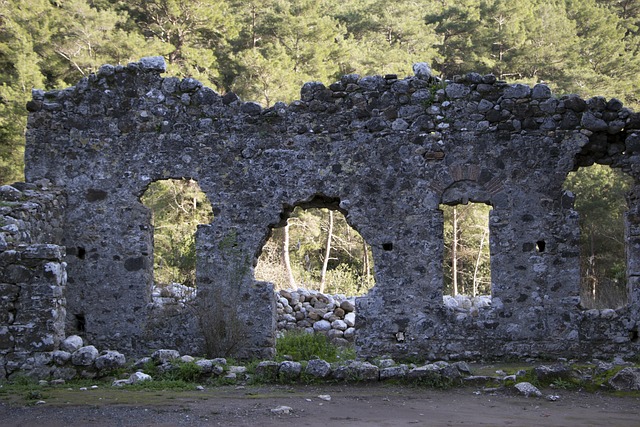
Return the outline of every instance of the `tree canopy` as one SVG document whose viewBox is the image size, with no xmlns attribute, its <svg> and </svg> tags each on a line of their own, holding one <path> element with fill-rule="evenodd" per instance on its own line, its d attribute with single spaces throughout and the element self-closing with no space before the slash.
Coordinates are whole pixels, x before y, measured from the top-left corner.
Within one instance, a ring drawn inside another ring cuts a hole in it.
<svg viewBox="0 0 640 427">
<path fill-rule="evenodd" d="M 168 61 L 168 74 L 195 78 L 222 93 L 232 90 L 245 100 L 254 100 L 268 107 L 277 101 L 289 102 L 298 98 L 301 85 L 310 79 L 331 83 L 346 73 L 409 75 L 413 62 L 428 61 L 436 72 L 447 78 L 471 71 L 490 73 L 510 81 L 534 84 L 543 80 L 559 93 L 577 93 L 583 96 L 602 95 L 620 98 L 631 108 L 640 105 L 638 64 L 640 52 L 640 0 L 456 0 L 400 0 L 393 2 L 378 0 L 246 0 L 1 0 L 0 13 L 0 183 L 22 179 L 26 104 L 32 88 L 53 89 L 73 85 L 83 76 L 96 70 L 102 63 L 128 63 L 144 56 L 163 55 Z"/>
</svg>

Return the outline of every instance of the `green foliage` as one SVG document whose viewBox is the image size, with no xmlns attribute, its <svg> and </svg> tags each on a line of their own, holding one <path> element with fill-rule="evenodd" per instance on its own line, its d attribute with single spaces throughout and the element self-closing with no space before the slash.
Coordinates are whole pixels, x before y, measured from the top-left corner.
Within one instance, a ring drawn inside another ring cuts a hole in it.
<svg viewBox="0 0 640 427">
<path fill-rule="evenodd" d="M 169 384 L 178 385 L 179 382 L 186 383 L 192 383 L 197 381 L 200 377 L 202 373 L 202 368 L 194 362 L 175 361 L 171 362 L 171 368 L 161 372 L 153 361 L 148 361 L 143 367 L 142 371 L 151 376 L 155 380 L 152 382 L 164 382 Z"/>
<path fill-rule="evenodd" d="M 202 373 L 202 368 L 198 365 L 193 362 L 184 362 L 178 364 L 177 368 L 176 377 L 175 379 L 180 380 L 187 382 L 195 382 L 199 378 Z"/>
<path fill-rule="evenodd" d="M 626 287 L 626 275 L 624 214 L 627 209 L 626 196 L 631 187 L 632 179 L 617 169 L 601 165 L 594 165 L 569 174 L 565 186 L 576 195 L 575 208 L 580 215 L 582 285 L 581 289 L 582 305 L 591 308 L 616 308 L 626 303 L 628 299 Z"/>
<path fill-rule="evenodd" d="M 143 366 L 141 371 L 155 378 L 158 377 L 158 371 L 157 366 L 154 361 L 150 360 L 148 360 Z"/>
<path fill-rule="evenodd" d="M 435 6 L 435 2 L 416 2 L 409 0 L 402 0 L 391 2 L 382 0 L 344 1 L 333 8 L 336 18 L 347 31 L 342 42 L 342 52 L 337 61 L 339 67 L 338 74 L 358 73 L 363 74 L 391 74 L 410 75 L 412 63 L 432 59 L 435 54 L 435 48 L 438 38 L 431 25 L 425 24 L 424 17 Z"/>
<path fill-rule="evenodd" d="M 440 37 L 436 45 L 439 55 L 433 60 L 437 67 L 447 78 L 471 71 L 490 72 L 501 78 L 531 83 L 543 80 L 562 93 L 578 93 L 585 97 L 604 93 L 625 100 L 628 105 L 637 107 L 638 97 L 637 89 L 638 75 L 634 72 L 638 59 L 637 16 L 631 16 L 618 5 L 590 0 L 533 1 L 479 0 L 466 0 L 455 2 L 439 2 L 426 16 L 426 21 Z M 632 11 L 638 5 L 628 5 Z"/>
<path fill-rule="evenodd" d="M 147 39 L 156 42 L 159 48 L 165 51 L 169 60 L 168 71 L 174 75 L 196 78 L 207 85 L 222 89 L 220 60 L 228 55 L 230 41 L 237 36 L 237 26 L 227 0 L 198 0 L 192 1 L 170 0 L 135 0 L 124 3 L 123 8 L 130 17 L 129 26 Z"/>
<path fill-rule="evenodd" d="M 95 71 L 102 63 L 123 64 L 151 55 L 164 55 L 168 60 L 168 74 L 194 77 L 222 92 L 233 90 L 246 99 L 256 100 L 268 106 L 277 101 L 290 102 L 298 97 L 301 84 L 312 79 L 330 83 L 345 73 L 410 75 L 412 62 L 427 61 L 445 78 L 471 71 L 491 72 L 502 78 L 530 83 L 544 80 L 559 92 L 588 96 L 602 94 L 623 99 L 630 107 L 640 106 L 640 74 L 636 73 L 640 61 L 639 0 L 614 1 L 596 0 L 471 0 L 449 1 L 313 0 L 197 0 L 188 2 L 179 0 L 71 0 L 62 2 L 9 0 L 0 3 L 0 184 L 22 179 L 26 103 L 32 88 L 55 89 L 75 84 L 79 78 Z"/>
<path fill-rule="evenodd" d="M 477 42 L 475 36 L 480 25 L 480 2 L 476 0 L 463 0 L 453 3 L 441 2 L 441 5 L 433 10 L 425 16 L 426 23 L 434 26 L 434 30 L 439 37 L 437 44 L 438 55 L 435 59 L 435 65 L 447 78 L 469 71 L 473 68 L 477 68 L 480 62 L 476 57 L 474 46 Z"/>
<path fill-rule="evenodd" d="M 327 272 L 327 279 L 328 285 L 326 288 L 326 293 L 333 294 L 356 295 L 361 293 L 362 285 L 362 278 L 359 273 L 355 268 L 356 266 L 345 263 L 341 263 L 335 268 Z"/>
<path fill-rule="evenodd" d="M 559 378 L 552 381 L 551 386 L 554 388 L 565 390 L 569 390 L 578 388 L 581 384 L 576 380 L 577 381 L 568 380 Z"/>
<path fill-rule="evenodd" d="M 22 375 L 12 376 L 10 381 L 6 383 L 0 383 L 0 398 L 4 398 L 7 396 L 21 396 L 29 405 L 33 404 L 37 401 L 47 398 L 46 390 L 48 387 L 40 385 L 34 378 Z"/>
<path fill-rule="evenodd" d="M 448 378 L 438 373 L 434 375 L 421 378 L 414 381 L 414 385 L 421 387 L 434 389 L 449 389 L 459 384 L 460 381 L 457 381 L 451 378 Z"/>
<path fill-rule="evenodd" d="M 325 335 L 313 333 L 313 334 L 297 331 L 289 331 L 276 340 L 276 354 L 278 359 L 282 360 L 285 355 L 290 357 L 295 361 L 310 360 L 314 358 L 319 358 L 328 362 L 334 362 L 338 360 L 338 349 L 335 345 L 331 344 Z"/>
</svg>

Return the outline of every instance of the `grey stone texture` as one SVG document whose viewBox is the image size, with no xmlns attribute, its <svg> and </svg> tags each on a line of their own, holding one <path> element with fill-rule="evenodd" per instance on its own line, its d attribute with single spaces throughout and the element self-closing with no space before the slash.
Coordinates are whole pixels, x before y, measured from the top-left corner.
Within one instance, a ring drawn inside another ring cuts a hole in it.
<svg viewBox="0 0 640 427">
<path fill-rule="evenodd" d="M 302 371 L 302 366 L 300 362 L 292 361 L 284 361 L 279 364 L 278 374 L 278 378 L 284 381 L 291 381 L 296 380 L 299 378 Z"/>
<path fill-rule="evenodd" d="M 169 349 L 159 349 L 154 352 L 151 356 L 152 359 L 155 363 L 160 364 L 171 362 L 179 358 L 180 358 L 180 354 L 177 350 Z"/>
<path fill-rule="evenodd" d="M 636 391 L 640 390 L 640 368 L 628 367 L 623 369 L 608 381 L 608 384 L 614 389 L 620 391 Z"/>
<path fill-rule="evenodd" d="M 379 367 L 367 362 L 359 361 L 353 360 L 355 361 L 349 361 L 343 365 L 339 365 L 332 369 L 331 378 L 344 381 L 379 381 Z"/>
<path fill-rule="evenodd" d="M 71 359 L 73 365 L 78 366 L 92 366 L 98 357 L 100 352 L 92 345 L 88 346 L 82 347 L 74 352 Z"/>
<path fill-rule="evenodd" d="M 351 331 L 347 333 L 347 328 L 355 326 L 355 308 L 352 302 L 355 298 L 351 297 L 351 302 L 345 295 L 328 295 L 312 290 L 298 289 L 296 290 L 281 290 L 276 292 L 276 311 L 277 329 L 278 333 L 293 330 L 299 330 L 311 333 L 315 332 L 324 334 L 331 338 L 343 338 L 353 342 L 354 335 Z M 332 330 L 336 329 L 341 332 L 338 337 Z"/>
<path fill-rule="evenodd" d="M 120 368 L 124 367 L 126 364 L 126 359 L 124 355 L 116 351 L 105 351 L 97 357 L 95 361 L 95 365 L 96 369 L 101 370 L 108 370 Z"/>
<path fill-rule="evenodd" d="M 83 340 L 80 336 L 76 335 L 71 335 L 66 337 L 60 345 L 60 350 L 66 351 L 72 353 L 84 346 Z"/>
<path fill-rule="evenodd" d="M 520 382 L 515 384 L 514 388 L 522 395 L 526 397 L 531 397 L 529 396 L 537 397 L 541 397 L 542 395 L 541 391 L 530 383 L 528 382 Z"/>
<path fill-rule="evenodd" d="M 56 351 L 65 334 L 79 333 L 88 343 L 134 356 L 162 347 L 203 355 L 208 347 L 241 358 L 267 358 L 275 354 L 276 302 L 272 285 L 255 281 L 252 271 L 264 243 L 296 206 L 337 208 L 372 247 L 377 286 L 356 301 L 356 346 L 359 357 L 391 356 L 395 359 L 470 359 L 512 356 L 626 357 L 638 353 L 640 313 L 640 208 L 638 202 L 640 170 L 640 117 L 617 101 L 595 98 L 585 101 L 574 95 L 555 98 L 545 86 L 529 88 L 473 73 L 442 83 L 420 65 L 412 77 L 348 75 L 329 86 L 316 82 L 303 85 L 300 101 L 264 108 L 229 94 L 222 96 L 193 79 L 164 78 L 162 58 L 150 58 L 127 66 L 105 67 L 64 91 L 33 91 L 26 138 L 26 183 L 0 191 L 0 198 L 36 200 L 35 205 L 4 205 L 0 260 L 2 300 L 9 318 L 0 325 L 0 357 L 6 373 L 27 365 L 34 353 Z M 581 309 L 579 302 L 579 226 L 571 195 L 562 190 L 568 172 L 595 163 L 619 168 L 636 180 L 626 217 L 629 304 L 612 312 Z M 198 293 L 190 309 L 170 311 L 152 304 L 153 256 L 151 213 L 139 200 L 149 184 L 157 180 L 183 177 L 195 179 L 214 205 L 214 221 L 197 229 Z M 492 302 L 466 315 L 442 302 L 443 217 L 440 205 L 472 202 L 490 203 L 490 238 L 492 281 Z"/>
<path fill-rule="evenodd" d="M 319 359 L 313 359 L 309 360 L 305 369 L 305 373 L 310 376 L 316 378 L 328 378 L 331 374 L 331 365 L 327 362 L 323 360 Z"/>
</svg>

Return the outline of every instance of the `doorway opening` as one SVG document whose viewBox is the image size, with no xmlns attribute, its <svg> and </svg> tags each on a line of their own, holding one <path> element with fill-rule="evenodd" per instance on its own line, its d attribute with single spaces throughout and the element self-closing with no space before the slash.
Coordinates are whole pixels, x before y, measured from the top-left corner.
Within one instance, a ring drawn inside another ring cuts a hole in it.
<svg viewBox="0 0 640 427">
<path fill-rule="evenodd" d="M 444 216 L 443 294 L 452 296 L 463 295 L 473 297 L 484 295 L 491 295 L 491 275 L 489 233 L 489 214 L 492 206 L 482 203 L 470 203 L 465 204 L 447 205 L 441 205 Z"/>
<path fill-rule="evenodd" d="M 160 292 L 160 296 L 184 298 L 196 288 L 196 258 L 195 235 L 198 224 L 209 224 L 213 219 L 212 207 L 206 195 L 200 188 L 196 181 L 186 178 L 161 180 L 151 183 L 141 198 L 142 203 L 152 211 L 154 275 L 154 288 Z"/>
<path fill-rule="evenodd" d="M 580 297 L 583 308 L 589 309 L 618 308 L 629 303 L 629 293 L 627 287 L 627 271 L 624 216 L 628 208 L 626 196 L 632 187 L 633 180 L 620 170 L 605 165 L 595 164 L 588 167 L 582 167 L 568 175 L 564 186 L 575 195 L 575 209 L 580 215 L 580 253 L 581 275 Z"/>
</svg>

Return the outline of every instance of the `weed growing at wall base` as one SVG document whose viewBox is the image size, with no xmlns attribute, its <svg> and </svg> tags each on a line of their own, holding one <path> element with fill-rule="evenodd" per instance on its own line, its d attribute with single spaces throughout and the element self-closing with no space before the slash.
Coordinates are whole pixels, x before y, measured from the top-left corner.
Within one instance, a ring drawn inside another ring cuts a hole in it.
<svg viewBox="0 0 640 427">
<path fill-rule="evenodd" d="M 334 362 L 338 360 L 339 348 L 328 341 L 325 335 L 313 333 L 314 334 L 296 331 L 289 331 L 276 340 L 276 358 L 279 360 L 284 360 L 284 356 L 288 356 L 295 361 L 310 360 L 314 358 L 319 358 L 329 362 Z"/>
</svg>

